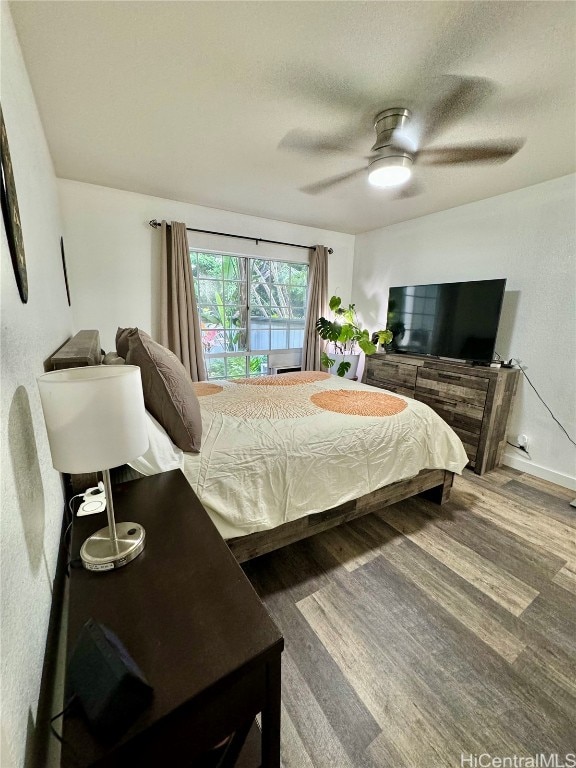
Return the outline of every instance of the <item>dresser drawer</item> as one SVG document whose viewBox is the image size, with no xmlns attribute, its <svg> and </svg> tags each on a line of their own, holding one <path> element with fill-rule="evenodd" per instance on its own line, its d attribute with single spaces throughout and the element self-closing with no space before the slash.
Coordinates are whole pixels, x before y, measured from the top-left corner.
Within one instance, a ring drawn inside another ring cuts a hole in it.
<svg viewBox="0 0 576 768">
<path fill-rule="evenodd" d="M 424 393 L 417 389 L 415 395 L 415 399 L 425 403 L 430 407 L 445 421 L 454 429 L 459 429 L 466 430 L 466 432 L 479 438 L 481 432 L 484 413 L 483 407 L 477 406 L 462 402 L 454 401 L 448 403 L 445 398 Z"/>
<path fill-rule="evenodd" d="M 365 383 L 390 390 L 406 396 L 413 397 L 417 371 L 417 366 L 413 365 L 388 361 L 388 360 L 371 357 L 367 359 L 367 365 Z"/>
<path fill-rule="evenodd" d="M 425 395 L 439 398 L 448 405 L 452 406 L 458 403 L 470 404 L 484 409 L 490 379 L 480 376 L 472 376 L 454 372 L 431 369 L 419 367 L 416 385 L 416 398 L 421 399 L 418 395 Z"/>
<path fill-rule="evenodd" d="M 407 397 L 414 398 L 414 389 L 400 386 L 392 382 L 388 382 L 383 380 L 372 380 L 368 377 L 364 383 Z"/>
<path fill-rule="evenodd" d="M 484 408 L 466 403 L 455 401 L 448 403 L 445 398 L 424 394 L 417 389 L 415 398 L 429 406 L 452 428 L 461 439 L 471 464 L 474 465 L 480 441 L 484 412 Z"/>
</svg>

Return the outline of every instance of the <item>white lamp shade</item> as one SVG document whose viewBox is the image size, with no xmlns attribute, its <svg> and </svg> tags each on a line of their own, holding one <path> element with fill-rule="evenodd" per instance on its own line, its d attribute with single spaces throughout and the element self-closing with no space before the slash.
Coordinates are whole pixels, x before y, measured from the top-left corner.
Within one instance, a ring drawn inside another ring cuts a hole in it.
<svg viewBox="0 0 576 768">
<path fill-rule="evenodd" d="M 54 469 L 73 474 L 92 472 L 119 466 L 144 454 L 149 446 L 140 370 L 138 366 L 123 365 L 119 366 L 92 366 L 55 371 L 37 377 Z"/>
</svg>

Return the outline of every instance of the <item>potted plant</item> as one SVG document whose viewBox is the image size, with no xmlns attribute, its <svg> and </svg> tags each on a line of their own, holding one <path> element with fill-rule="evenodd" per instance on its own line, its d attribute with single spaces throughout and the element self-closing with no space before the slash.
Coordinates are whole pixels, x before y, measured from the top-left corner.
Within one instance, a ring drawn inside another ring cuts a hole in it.
<svg viewBox="0 0 576 768">
<path fill-rule="evenodd" d="M 343 307 L 340 297 L 334 296 L 330 299 L 329 306 L 337 317 L 333 320 L 322 317 L 317 320 L 316 329 L 321 338 L 331 344 L 330 354 L 324 351 L 321 358 L 322 365 L 338 376 L 349 378 L 355 378 L 360 354 L 356 350 L 358 346 L 365 354 L 372 354 L 376 352 L 376 344 L 371 341 L 369 331 L 360 327 L 354 304 L 349 304 L 347 308 Z M 375 332 L 379 344 L 385 344 L 390 342 L 393 334 L 387 330 L 380 330 Z"/>
</svg>

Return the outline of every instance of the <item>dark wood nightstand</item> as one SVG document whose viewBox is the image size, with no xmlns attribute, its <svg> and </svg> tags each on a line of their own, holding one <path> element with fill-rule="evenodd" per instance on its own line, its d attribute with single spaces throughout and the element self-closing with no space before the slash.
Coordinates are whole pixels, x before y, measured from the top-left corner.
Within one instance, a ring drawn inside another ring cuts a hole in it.
<svg viewBox="0 0 576 768">
<path fill-rule="evenodd" d="M 95 574 L 80 568 L 71 570 L 69 608 L 68 645 L 69 653 L 85 621 L 90 617 L 111 629 L 121 640 L 154 688 L 154 701 L 117 743 L 105 744 L 93 736 L 81 714 L 64 717 L 62 765 L 86 768 L 185 766 L 208 765 L 203 754 L 234 732 L 244 735 L 252 724 L 251 736 L 246 742 L 240 764 L 274 768 L 280 765 L 280 681 L 283 638 L 180 470 L 117 485 L 113 492 L 117 520 L 139 521 L 146 529 L 146 549 L 135 561 L 116 571 Z M 72 551 L 75 556 L 86 536 L 104 525 L 101 515 L 74 520 Z M 247 745 L 254 745 L 254 717 L 262 712 L 261 760 L 251 761 Z"/>
</svg>

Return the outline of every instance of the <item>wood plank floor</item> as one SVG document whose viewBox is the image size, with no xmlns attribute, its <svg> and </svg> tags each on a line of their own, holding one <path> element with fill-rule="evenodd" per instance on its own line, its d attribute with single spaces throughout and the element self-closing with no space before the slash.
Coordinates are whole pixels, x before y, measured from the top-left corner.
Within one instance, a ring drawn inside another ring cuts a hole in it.
<svg viewBox="0 0 576 768">
<path fill-rule="evenodd" d="M 505 467 L 479 477 L 468 471 L 456 479 L 450 502 L 442 507 L 421 499 L 411 499 L 244 564 L 244 569 L 285 635 L 286 645 L 283 661 L 282 760 L 284 768 L 460 768 L 462 755 L 523 756 L 557 753 L 561 756 L 576 752 L 576 510 L 568 505 L 574 493 Z"/>
</svg>

